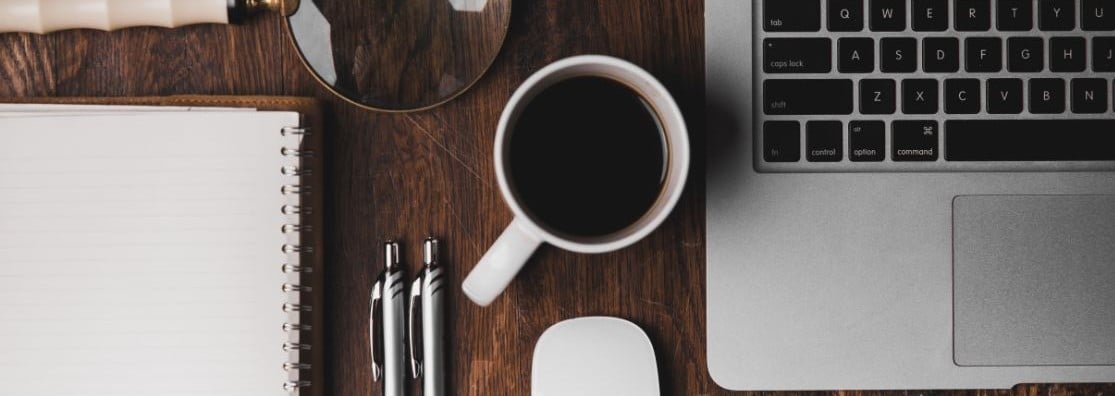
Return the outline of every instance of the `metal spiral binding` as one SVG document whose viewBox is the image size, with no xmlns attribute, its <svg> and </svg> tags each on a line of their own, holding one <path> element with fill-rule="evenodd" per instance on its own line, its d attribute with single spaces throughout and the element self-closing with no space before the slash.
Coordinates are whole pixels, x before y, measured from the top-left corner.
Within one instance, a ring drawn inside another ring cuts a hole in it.
<svg viewBox="0 0 1115 396">
<path fill-rule="evenodd" d="M 311 214 L 311 208 L 301 205 L 283 205 L 281 209 L 282 213 L 287 215 L 294 214 Z"/>
<path fill-rule="evenodd" d="M 310 194 L 311 190 L 310 186 L 294 185 L 285 185 L 281 187 L 281 193 L 284 195 L 301 195 Z"/>
<path fill-rule="evenodd" d="M 283 389 L 289 392 L 293 392 L 298 390 L 302 388 L 306 388 L 310 386 L 310 381 L 290 381 L 283 384 Z"/>
<path fill-rule="evenodd" d="M 284 312 L 312 312 L 312 305 L 308 305 L 285 303 L 287 304 L 283 304 L 283 308 L 282 308 Z"/>
<path fill-rule="evenodd" d="M 289 362 L 285 362 L 282 367 L 286 370 L 307 370 L 311 368 L 311 364 L 305 363 Z"/>
<path fill-rule="evenodd" d="M 309 286 L 298 285 L 296 284 L 284 283 L 282 287 L 282 291 L 290 293 L 291 292 L 312 292 L 312 288 Z"/>
<path fill-rule="evenodd" d="M 283 350 L 288 352 L 293 350 L 304 351 L 312 350 L 312 346 L 309 344 L 299 343 L 287 342 L 283 344 Z"/>
<path fill-rule="evenodd" d="M 284 224 L 281 228 L 282 233 L 286 234 L 291 233 L 311 232 L 314 229 L 308 225 Z"/>
<path fill-rule="evenodd" d="M 283 127 L 281 130 L 281 136 L 310 136 L 311 134 L 309 128 L 295 127 Z"/>
<path fill-rule="evenodd" d="M 309 325 L 298 324 L 290 323 L 284 323 L 282 327 L 284 331 L 289 332 L 294 332 L 309 331 L 313 328 Z"/>
<path fill-rule="evenodd" d="M 283 175 L 292 176 L 308 176 L 312 175 L 312 171 L 308 169 L 303 169 L 299 167 L 295 166 L 284 166 L 281 171 Z"/>
<path fill-rule="evenodd" d="M 283 156 L 292 157 L 312 157 L 315 153 L 311 150 L 307 150 L 295 149 L 283 147 L 280 152 Z"/>
<path fill-rule="evenodd" d="M 284 244 L 282 247 L 282 251 L 285 253 L 302 253 L 300 252 L 308 253 L 312 253 L 313 251 L 312 247 L 306 246 L 297 245 L 289 244 Z"/>
<path fill-rule="evenodd" d="M 299 323 L 282 323 L 282 331 L 309 331 L 313 328 L 309 325 L 299 325 Z"/>
<path fill-rule="evenodd" d="M 311 287 L 300 284 L 301 277 L 312 272 L 312 267 L 302 265 L 301 260 L 302 255 L 314 253 L 312 247 L 302 245 L 297 234 L 311 231 L 311 227 L 298 220 L 282 225 L 281 232 L 289 237 L 288 243 L 282 245 L 281 251 L 289 256 L 290 263 L 284 263 L 281 268 L 283 273 L 292 274 L 291 282 L 285 283 L 281 286 L 283 292 L 290 293 L 290 301 L 282 305 L 282 310 L 290 315 L 292 320 L 282 326 L 283 331 L 291 334 L 290 340 L 282 345 L 282 350 L 291 354 L 291 361 L 283 363 L 283 369 L 291 373 L 290 381 L 283 383 L 284 390 L 294 393 L 311 386 L 311 382 L 303 380 L 303 371 L 312 369 L 310 364 L 300 362 L 301 352 L 311 350 L 311 345 L 302 342 L 301 333 L 311 331 L 311 325 L 298 323 L 302 312 L 312 312 L 313 306 L 300 303 L 301 294 L 311 292 Z M 311 209 L 301 197 L 310 193 L 310 188 L 296 181 L 292 184 L 286 184 L 281 187 L 281 194 L 290 198 L 289 203 L 279 208 L 282 214 L 300 220 L 302 215 L 311 214 Z M 304 166 L 301 159 L 313 156 L 313 151 L 295 147 L 282 147 L 280 154 L 291 161 L 279 170 L 284 177 L 302 177 L 312 175 L 312 170 Z M 300 140 L 310 135 L 311 131 L 307 128 L 295 127 L 283 127 L 280 135 L 288 140 Z"/>
<path fill-rule="evenodd" d="M 285 264 L 282 267 L 282 272 L 287 273 L 312 273 L 313 271 L 312 267 L 295 265 Z"/>
</svg>

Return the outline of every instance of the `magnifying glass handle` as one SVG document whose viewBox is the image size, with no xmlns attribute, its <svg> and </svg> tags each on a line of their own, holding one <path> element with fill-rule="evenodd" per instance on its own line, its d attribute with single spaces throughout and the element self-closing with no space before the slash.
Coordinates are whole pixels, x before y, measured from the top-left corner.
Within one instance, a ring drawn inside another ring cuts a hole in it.
<svg viewBox="0 0 1115 396">
<path fill-rule="evenodd" d="M 96 29 L 105 31 L 140 26 L 156 26 L 169 28 L 202 23 L 214 23 L 223 24 L 233 22 L 254 13 L 267 10 L 281 11 L 284 3 L 292 0 L 0 0 L 0 32 L 26 32 L 42 34 L 71 29 Z"/>
</svg>

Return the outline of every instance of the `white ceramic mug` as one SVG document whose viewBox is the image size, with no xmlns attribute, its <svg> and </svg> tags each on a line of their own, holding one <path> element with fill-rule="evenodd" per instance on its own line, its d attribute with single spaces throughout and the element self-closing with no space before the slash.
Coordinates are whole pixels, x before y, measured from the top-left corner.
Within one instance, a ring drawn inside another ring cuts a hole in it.
<svg viewBox="0 0 1115 396">
<path fill-rule="evenodd" d="M 594 55 L 584 55 L 564 59 L 548 65 L 528 78 L 515 92 L 504 109 L 498 125 L 494 151 L 495 167 L 500 191 L 516 217 L 463 282 L 464 293 L 474 302 L 483 306 L 490 304 L 506 287 L 538 247 L 544 242 L 566 250 L 583 253 L 601 253 L 621 249 L 643 238 L 659 226 L 669 214 L 682 194 L 689 170 L 690 150 L 687 130 L 681 111 L 667 90 L 654 77 L 634 64 L 613 57 Z M 536 95 L 557 82 L 581 76 L 605 77 L 620 82 L 636 91 L 655 111 L 665 137 L 666 176 L 657 200 L 640 219 L 618 232 L 600 238 L 574 241 L 556 234 L 529 216 L 511 190 L 508 175 L 507 149 L 510 136 L 521 112 Z"/>
</svg>

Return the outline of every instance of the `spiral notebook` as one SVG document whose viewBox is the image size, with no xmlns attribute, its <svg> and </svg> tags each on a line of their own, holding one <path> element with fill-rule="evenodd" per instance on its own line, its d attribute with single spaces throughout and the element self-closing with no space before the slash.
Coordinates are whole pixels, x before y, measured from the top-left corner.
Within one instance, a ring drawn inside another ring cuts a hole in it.
<svg viewBox="0 0 1115 396">
<path fill-rule="evenodd" d="M 0 105 L 0 313 L 0 386 L 7 395 L 320 395 L 321 367 L 314 340 L 319 339 L 322 307 L 313 297 L 321 294 L 320 181 L 320 109 L 311 99 L 272 97 L 195 97 L 47 100 L 53 102 L 77 102 L 81 105 L 30 103 Z"/>
</svg>

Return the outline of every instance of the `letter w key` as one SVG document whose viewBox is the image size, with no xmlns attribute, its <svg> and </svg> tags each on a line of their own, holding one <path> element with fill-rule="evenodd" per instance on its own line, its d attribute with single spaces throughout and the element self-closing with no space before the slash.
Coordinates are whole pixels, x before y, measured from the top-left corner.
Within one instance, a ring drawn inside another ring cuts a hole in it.
<svg viewBox="0 0 1115 396">
<path fill-rule="evenodd" d="M 903 31 L 906 27 L 906 14 L 907 0 L 870 0 L 870 28 L 874 31 Z"/>
</svg>

